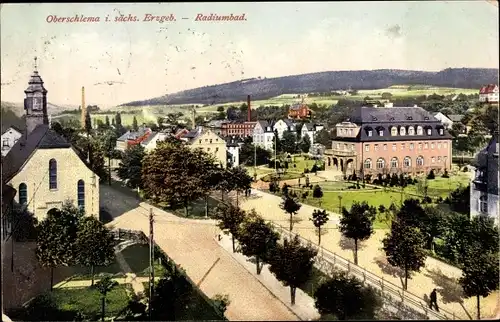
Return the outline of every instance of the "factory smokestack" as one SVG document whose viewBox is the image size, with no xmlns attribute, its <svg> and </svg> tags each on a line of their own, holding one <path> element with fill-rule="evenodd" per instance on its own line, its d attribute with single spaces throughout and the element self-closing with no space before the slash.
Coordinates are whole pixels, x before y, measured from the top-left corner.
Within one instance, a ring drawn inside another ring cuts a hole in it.
<svg viewBox="0 0 500 322">
<path fill-rule="evenodd" d="M 247 121 L 250 122 L 251 120 L 251 104 L 250 95 L 247 95 L 247 104 L 248 110 Z"/>
<path fill-rule="evenodd" d="M 82 94 L 81 111 L 81 126 L 84 130 L 85 128 L 86 110 L 85 99 L 85 90 L 83 86 L 82 87 Z"/>
</svg>

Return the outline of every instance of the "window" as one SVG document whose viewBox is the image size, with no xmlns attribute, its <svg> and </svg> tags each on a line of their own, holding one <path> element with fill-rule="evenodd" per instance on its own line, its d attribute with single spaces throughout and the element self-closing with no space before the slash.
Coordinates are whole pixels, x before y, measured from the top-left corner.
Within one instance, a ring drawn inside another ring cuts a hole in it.
<svg viewBox="0 0 500 322">
<path fill-rule="evenodd" d="M 350 129 L 349 132 L 350 136 L 354 135 L 353 134 L 353 129 Z M 371 135 L 370 134 L 370 136 L 371 136 Z"/>
<path fill-rule="evenodd" d="M 447 143 L 444 143 L 443 145 L 444 149 L 447 149 Z"/>
<path fill-rule="evenodd" d="M 365 146 L 365 151 L 368 152 L 369 150 L 369 146 L 367 143 Z"/>
<path fill-rule="evenodd" d="M 410 167 L 411 165 L 411 158 L 409 157 L 405 157 L 404 160 L 404 166 L 406 167 Z"/>
<path fill-rule="evenodd" d="M 397 147 L 397 145 L 396 144 L 392 144 L 392 151 L 396 151 Z"/>
<path fill-rule="evenodd" d="M 27 190 L 27 186 L 25 183 L 21 183 L 19 186 L 19 204 L 23 205 L 27 204 L 28 198 Z"/>
<path fill-rule="evenodd" d="M 489 212 L 488 211 L 487 196 L 487 194 L 483 193 L 481 193 L 481 195 L 479 199 L 479 208 L 480 212 L 485 213 Z"/>
<path fill-rule="evenodd" d="M 440 135 L 444 135 L 444 129 L 440 128 L 442 129 L 439 129 L 439 133 Z"/>
<path fill-rule="evenodd" d="M 210 139 L 210 144 L 212 144 L 212 139 Z"/>
<path fill-rule="evenodd" d="M 442 157 L 440 156 L 438 156 L 438 163 L 441 163 L 442 159 Z"/>
<path fill-rule="evenodd" d="M 354 151 L 355 146 L 353 145 L 355 144 L 351 144 L 351 151 Z"/>
<path fill-rule="evenodd" d="M 431 143 L 431 149 L 434 149 L 434 145 L 435 147 L 434 143 Z"/>
<path fill-rule="evenodd" d="M 435 157 L 431 157 L 431 163 L 435 163 Z"/>
<path fill-rule="evenodd" d="M 424 149 L 428 149 L 428 144 L 427 141 L 424 145 Z"/>
<path fill-rule="evenodd" d="M 408 135 L 415 135 L 415 131 L 413 126 L 410 126 L 408 129 Z"/>
<path fill-rule="evenodd" d="M 9 140 L 7 139 L 3 139 L 2 143 L 2 147 L 9 147 Z"/>
<path fill-rule="evenodd" d="M 387 144 L 384 144 L 383 146 L 383 150 L 386 151 L 387 149 Z"/>
<path fill-rule="evenodd" d="M 420 126 L 418 126 L 417 129 L 417 135 L 423 135 L 423 128 Z"/>
<path fill-rule="evenodd" d="M 211 150 L 209 146 L 207 149 L 207 151 L 210 151 Z"/>
<path fill-rule="evenodd" d="M 367 169 L 371 169 L 371 159 L 366 159 L 364 163 L 364 167 Z"/>
<path fill-rule="evenodd" d="M 374 146 L 374 150 L 377 151 L 378 151 L 379 147 L 378 144 L 375 144 Z"/>
<path fill-rule="evenodd" d="M 218 152 L 219 150 L 219 148 L 217 146 L 215 149 L 215 152 Z"/>
<path fill-rule="evenodd" d="M 415 144 L 411 143 L 409 145 L 410 150 L 413 150 L 414 149 L 414 145 Z"/>
<path fill-rule="evenodd" d="M 80 208 L 82 210 L 86 209 L 85 208 L 85 185 L 83 180 L 79 180 L 77 183 L 77 192 L 78 208 Z"/>
<path fill-rule="evenodd" d="M 394 156 L 391 160 L 391 168 L 397 168 L 398 166 L 398 159 L 395 157 Z"/>
<path fill-rule="evenodd" d="M 437 146 L 438 149 L 441 149 L 441 142 L 439 142 Z"/>
<path fill-rule="evenodd" d="M 402 136 L 406 135 L 406 131 L 405 127 L 401 127 L 400 130 L 400 135 Z"/>
<path fill-rule="evenodd" d="M 379 130 L 379 136 L 383 136 L 383 132 L 385 132 L 383 130 Z"/>
<path fill-rule="evenodd" d="M 336 145 L 337 149 L 340 149 L 340 144 L 338 142 Z"/>
<path fill-rule="evenodd" d="M 417 157 L 416 162 L 417 166 L 423 166 L 424 164 L 424 158 L 422 156 L 418 156 L 420 157 Z"/>
<path fill-rule="evenodd" d="M 348 144 L 344 144 L 344 150 L 347 151 L 348 150 L 347 145 Z"/>
<path fill-rule="evenodd" d="M 201 138 L 199 141 L 199 144 L 203 143 L 202 142 Z"/>
<path fill-rule="evenodd" d="M 49 162 L 49 189 L 57 189 L 57 162 L 55 159 L 51 159 Z"/>
<path fill-rule="evenodd" d="M 432 129 L 427 129 L 427 135 L 430 136 L 432 135 Z"/>
<path fill-rule="evenodd" d="M 371 137 L 372 135 L 372 130 L 369 130 L 368 132 L 368 136 Z"/>
<path fill-rule="evenodd" d="M 391 134 L 392 136 L 396 136 L 397 134 L 397 128 L 396 127 L 392 127 L 391 130 Z"/>
<path fill-rule="evenodd" d="M 379 158 L 377 161 L 377 168 L 379 169 L 383 169 L 385 165 L 385 160 L 383 158 Z"/>
<path fill-rule="evenodd" d="M 402 143 L 401 146 L 401 150 L 404 150 L 406 148 L 405 143 Z"/>
<path fill-rule="evenodd" d="M 418 145 L 418 149 L 421 150 L 422 148 L 422 143 L 419 143 Z"/>
</svg>

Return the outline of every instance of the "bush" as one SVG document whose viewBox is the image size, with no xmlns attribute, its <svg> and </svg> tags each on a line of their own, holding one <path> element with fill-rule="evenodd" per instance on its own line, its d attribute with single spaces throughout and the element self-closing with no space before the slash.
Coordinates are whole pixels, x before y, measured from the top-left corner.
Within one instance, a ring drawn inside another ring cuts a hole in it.
<svg viewBox="0 0 500 322">
<path fill-rule="evenodd" d="M 445 170 L 442 176 L 442 178 L 449 178 L 449 175 L 447 170 Z"/>
<path fill-rule="evenodd" d="M 305 174 L 309 173 L 309 169 L 305 168 L 303 172 Z"/>
<path fill-rule="evenodd" d="M 428 196 L 426 196 L 422 199 L 421 203 L 423 204 L 427 204 L 432 203 L 432 199 Z"/>
<path fill-rule="evenodd" d="M 431 169 L 428 175 L 427 174 L 427 179 L 430 180 L 436 179 L 435 178 L 434 170 Z"/>
<path fill-rule="evenodd" d="M 307 191 L 306 191 L 302 193 L 302 199 L 306 200 L 305 199 L 308 197 L 309 192 Z"/>
<path fill-rule="evenodd" d="M 468 168 L 466 165 L 462 170 L 462 172 L 468 172 Z"/>
</svg>

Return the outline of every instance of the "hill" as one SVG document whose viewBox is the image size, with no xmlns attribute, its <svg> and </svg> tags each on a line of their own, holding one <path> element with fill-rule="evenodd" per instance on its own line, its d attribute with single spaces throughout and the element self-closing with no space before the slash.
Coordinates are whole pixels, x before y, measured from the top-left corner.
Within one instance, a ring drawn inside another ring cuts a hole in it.
<svg viewBox="0 0 500 322">
<path fill-rule="evenodd" d="M 485 84 L 498 83 L 498 69 L 470 68 L 450 68 L 437 72 L 412 71 L 404 70 L 388 70 L 332 71 L 271 78 L 256 78 L 216 85 L 208 86 L 187 90 L 150 99 L 125 103 L 120 106 L 133 106 L 177 104 L 218 104 L 237 101 L 245 101 L 247 95 L 251 95 L 253 100 L 261 100 L 285 94 L 319 92 L 348 89 L 349 88 L 360 90 L 387 88 L 394 85 L 424 84 L 431 86 L 462 88 L 478 88 Z"/>
</svg>

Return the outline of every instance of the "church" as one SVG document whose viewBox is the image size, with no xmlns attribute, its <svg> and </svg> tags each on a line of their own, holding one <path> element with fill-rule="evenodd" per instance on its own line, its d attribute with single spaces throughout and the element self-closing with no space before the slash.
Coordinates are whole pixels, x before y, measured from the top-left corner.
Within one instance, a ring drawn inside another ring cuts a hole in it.
<svg viewBox="0 0 500 322">
<path fill-rule="evenodd" d="M 86 215 L 99 216 L 99 177 L 79 157 L 71 145 L 62 137 L 50 128 L 47 110 L 47 91 L 44 87 L 44 83 L 36 67 L 28 83 L 28 87 L 25 91 L 24 105 L 26 120 L 26 130 L 2 161 L 2 183 L 11 187 L 17 191 L 14 198 L 13 202 L 24 207 L 40 221 L 44 219 L 48 211 L 54 208 L 61 208 L 64 202 L 69 200 L 76 206 L 84 210 Z"/>
</svg>

